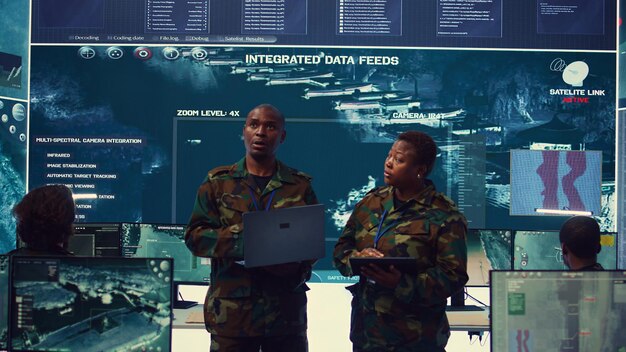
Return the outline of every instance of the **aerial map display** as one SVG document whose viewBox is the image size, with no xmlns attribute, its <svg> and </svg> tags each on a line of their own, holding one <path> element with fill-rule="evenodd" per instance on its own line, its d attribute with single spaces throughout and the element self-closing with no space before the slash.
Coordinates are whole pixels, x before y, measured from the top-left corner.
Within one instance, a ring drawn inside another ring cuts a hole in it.
<svg viewBox="0 0 626 352">
<path fill-rule="evenodd" d="M 11 348 L 16 351 L 93 351 L 136 350 L 169 351 L 171 344 L 172 294 L 172 277 L 173 261 L 168 259 L 92 258 L 66 257 L 48 258 L 42 257 L 14 257 L 11 294 L 12 315 L 11 320 Z"/>
</svg>

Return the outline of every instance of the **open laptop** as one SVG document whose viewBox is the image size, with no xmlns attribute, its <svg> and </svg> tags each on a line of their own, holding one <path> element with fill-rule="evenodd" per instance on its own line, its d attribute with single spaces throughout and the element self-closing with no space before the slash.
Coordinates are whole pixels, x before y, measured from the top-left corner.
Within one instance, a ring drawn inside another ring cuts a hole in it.
<svg viewBox="0 0 626 352">
<path fill-rule="evenodd" d="M 255 267 L 317 259 L 325 257 L 324 217 L 324 208 L 323 204 L 311 205 L 278 209 L 267 211 L 248 212 L 243 214 L 244 242 L 244 262 L 246 267 Z"/>
</svg>

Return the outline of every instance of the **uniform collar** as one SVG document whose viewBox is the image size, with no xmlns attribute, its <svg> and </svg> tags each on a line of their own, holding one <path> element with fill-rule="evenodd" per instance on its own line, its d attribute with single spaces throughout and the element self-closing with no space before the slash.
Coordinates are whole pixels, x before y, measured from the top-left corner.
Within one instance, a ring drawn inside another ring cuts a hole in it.
<svg viewBox="0 0 626 352">
<path fill-rule="evenodd" d="M 295 184 L 295 180 L 291 172 L 290 168 L 278 160 L 276 160 L 276 171 L 263 192 L 263 194 L 270 192 L 282 186 L 283 183 Z M 245 182 L 255 188 L 255 183 L 251 181 L 252 176 L 247 170 L 244 157 L 231 167 L 231 174 L 233 178 L 239 178 L 244 179 Z"/>
<path fill-rule="evenodd" d="M 415 202 L 423 206 L 430 206 L 436 193 L 436 189 L 434 183 L 430 180 L 425 178 L 424 182 L 426 187 L 419 193 L 406 202 Z M 385 209 L 390 209 L 393 204 L 393 198 L 394 186 L 386 186 L 380 188 L 375 191 L 374 195 L 381 198 L 381 202 L 385 205 Z"/>
<path fill-rule="evenodd" d="M 604 269 L 601 264 L 596 262 L 596 263 L 582 267 L 576 270 L 577 271 L 597 271 L 604 270 Z"/>
</svg>

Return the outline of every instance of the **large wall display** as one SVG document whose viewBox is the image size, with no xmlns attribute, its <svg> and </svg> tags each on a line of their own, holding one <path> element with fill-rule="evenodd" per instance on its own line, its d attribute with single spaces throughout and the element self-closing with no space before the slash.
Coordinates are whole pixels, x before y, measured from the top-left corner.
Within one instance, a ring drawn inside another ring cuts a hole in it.
<svg viewBox="0 0 626 352">
<path fill-rule="evenodd" d="M 616 1 L 553 0 L 531 1 L 491 0 L 312 0 L 201 0 L 197 1 L 135 0 L 93 0 L 88 2 L 72 0 L 32 0 L 32 42 L 37 43 L 191 44 L 306 45 L 434 47 L 568 49 L 615 50 L 615 21 Z"/>
<path fill-rule="evenodd" d="M 9 309 L 9 298 L 7 293 L 9 292 L 9 257 L 4 255 L 0 255 L 0 289 L 3 294 L 0 297 L 0 349 L 4 350 L 8 348 L 8 331 Z"/>
<path fill-rule="evenodd" d="M 23 100 L 27 99 L 29 71 L 28 73 L 29 29 L 27 25 L 29 17 L 29 1 L 25 0 L 0 0 L 0 18 L 2 25 L 2 29 L 0 29 L 0 97 L 9 97 Z"/>
<path fill-rule="evenodd" d="M 26 173 L 27 115 L 27 103 L 0 97 L 0 222 L 0 254 L 15 248 L 15 223 L 11 214 L 12 208 L 21 198 L 25 192 Z"/>
<path fill-rule="evenodd" d="M 617 132 L 620 137 L 616 146 L 619 160 L 617 174 L 624 175 L 624 167 L 626 160 L 624 157 L 626 151 L 624 137 L 626 130 L 626 121 L 624 117 L 626 113 L 626 85 L 626 60 L 626 28 L 623 23 L 626 13 L 626 5 L 621 1 L 619 8 L 618 37 L 619 44 L 617 53 L 619 62 L 618 97 L 618 103 L 619 111 L 617 117 L 619 128 Z M 618 214 L 623 214 L 625 209 L 624 204 L 624 191 L 626 190 L 623 177 L 618 177 L 617 192 L 619 196 L 617 203 Z M 626 239 L 622 239 L 619 245 L 618 268 L 626 268 L 626 257 L 624 254 L 626 250 Z M 622 216 L 617 216 L 617 230 L 622 234 L 626 229 L 626 222 Z"/>
<path fill-rule="evenodd" d="M 569 210 L 585 212 L 598 215 L 600 211 L 601 201 L 601 151 L 595 151 L 524 150 L 523 150 L 511 150 L 511 215 L 535 215 L 539 212 L 558 210 Z"/>
<path fill-rule="evenodd" d="M 197 187 L 212 167 L 233 163 L 243 156 L 242 125 L 248 110 L 261 103 L 273 103 L 286 114 L 288 136 L 278 153 L 280 160 L 313 176 L 313 185 L 326 210 L 326 231 L 328 256 L 355 203 L 371 188 L 381 184 L 384 158 L 397 135 L 404 130 L 427 131 L 439 144 L 437 163 L 431 177 L 438 189 L 451 197 L 468 218 L 470 229 L 557 230 L 566 217 L 538 215 L 531 211 L 517 211 L 512 184 L 516 170 L 510 150 L 563 155 L 562 176 L 568 173 L 567 155 L 587 155 L 585 176 L 596 184 L 582 201 L 600 222 L 603 231 L 616 231 L 616 1 L 406 0 L 276 0 L 124 1 L 26 0 L 15 2 L 22 12 L 31 9 L 30 23 L 24 14 L 18 31 L 0 28 L 0 39 L 29 50 L 4 50 L 0 44 L 0 62 L 7 77 L 0 85 L 0 91 L 25 92 L 14 101 L 0 97 L 1 132 L 0 170 L 17 181 L 2 182 L 2 213 L 0 250 L 14 247 L 14 228 L 9 211 L 25 190 L 49 183 L 66 183 L 77 195 L 77 220 L 82 223 L 120 223 L 185 224 L 189 218 Z M 317 264 L 322 282 L 338 279 L 328 257 Z M 572 209 L 566 194 L 557 193 L 558 208 Z M 7 67 L 22 64 L 21 79 Z M 583 190 L 575 180 L 571 188 Z M 3 10 L 0 19 L 11 17 Z"/>
<path fill-rule="evenodd" d="M 562 250 L 558 231 L 515 231 L 514 238 L 513 269 L 518 270 L 566 270 L 567 268 L 563 260 Z M 601 233 L 601 250 L 597 257 L 598 262 L 607 270 L 617 269 L 617 243 L 620 237 L 615 233 L 607 233 Z"/>
<path fill-rule="evenodd" d="M 29 29 L 29 1 L 0 0 L 0 21 L 2 25 L 0 32 L 0 254 L 15 248 L 15 224 L 11 215 L 11 210 L 15 203 L 24 195 L 26 186 L 26 161 L 28 97 L 28 73 Z"/>
<path fill-rule="evenodd" d="M 111 47 L 47 46 L 32 49 L 31 112 L 29 179 L 31 187 L 47 183 L 68 183 L 76 193 L 94 194 L 94 199 L 78 200 L 79 220 L 87 222 L 112 221 L 170 223 L 187 222 L 197 187 L 212 167 L 236 162 L 245 153 L 241 137 L 244 115 L 261 101 L 277 105 L 287 116 L 288 137 L 278 156 L 292 166 L 311 174 L 318 197 L 327 206 L 327 236 L 332 243 L 338 236 L 355 201 L 374 185 L 381 185 L 384 158 L 398 132 L 413 129 L 425 131 L 435 138 L 439 147 L 438 162 L 431 176 L 439 189 L 452 197 L 469 219 L 471 228 L 558 228 L 564 218 L 510 216 L 510 149 L 540 149 L 593 150 L 602 159 L 602 188 L 600 213 L 606 230 L 614 226 L 614 149 L 615 55 L 608 53 L 536 52 L 304 48 L 178 47 L 114 47 L 124 54 L 118 59 L 109 57 Z M 584 62 L 591 74 L 573 84 L 564 71 L 575 62 Z M 193 50 L 207 50 L 206 59 L 195 59 Z M 88 49 L 96 53 L 91 59 L 80 55 Z M 151 54 L 144 57 L 133 55 L 139 50 Z"/>
<path fill-rule="evenodd" d="M 626 86 L 623 84 L 626 83 L 626 59 L 626 37 L 626 26 L 623 22 L 626 17 L 626 6 L 622 1 L 619 8 L 618 37 L 619 44 L 617 48 L 619 63 L 620 70 L 619 71 L 619 108 L 621 109 L 626 108 Z"/>
<path fill-rule="evenodd" d="M 626 28 L 623 23 L 626 13 L 626 5 L 622 2 L 619 9 L 619 25 L 618 29 L 619 39 L 618 56 L 620 71 L 619 69 L 618 90 L 618 105 L 619 109 L 617 117 L 619 129 L 617 133 L 620 137 L 616 146 L 619 158 L 617 175 L 623 175 L 624 165 L 625 165 L 624 152 L 626 152 L 624 135 L 626 128 L 624 117 L 626 113 L 626 88 L 624 83 L 626 83 L 626 61 L 623 60 L 626 58 Z M 618 214 L 623 214 L 624 208 L 624 177 L 618 179 L 617 185 L 619 198 L 617 199 L 618 207 Z M 626 240 L 620 242 L 620 255 L 618 260 L 618 264 L 620 268 L 626 267 L 626 256 L 622 255 L 626 252 Z M 626 224 L 622 216 L 618 216 L 618 231 L 623 233 L 626 228 Z"/>
</svg>

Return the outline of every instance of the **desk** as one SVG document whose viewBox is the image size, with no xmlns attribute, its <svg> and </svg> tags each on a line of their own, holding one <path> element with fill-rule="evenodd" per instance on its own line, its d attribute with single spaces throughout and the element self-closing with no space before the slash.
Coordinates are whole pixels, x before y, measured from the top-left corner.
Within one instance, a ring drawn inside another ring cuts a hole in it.
<svg viewBox="0 0 626 352">
<path fill-rule="evenodd" d="M 308 335 L 310 352 L 347 351 L 352 351 L 352 344 L 349 339 L 349 333 L 352 295 L 345 288 L 346 284 L 310 283 L 311 290 L 307 292 L 308 300 L 307 308 L 308 312 Z M 453 330 L 445 350 L 451 352 L 490 352 L 488 339 L 485 345 L 469 342 L 468 331 L 472 332 L 489 331 L 488 312 L 446 312 Z M 188 309 L 174 309 L 173 334 L 173 352 L 205 352 L 209 350 L 210 336 L 206 331 L 203 323 L 186 323 L 188 315 L 194 312 L 201 314 L 204 307 L 200 304 Z M 189 300 L 203 302 L 207 290 L 207 286 L 182 286 L 183 296 Z M 472 288 L 476 297 L 488 303 L 489 298 L 488 289 Z"/>
<path fill-rule="evenodd" d="M 478 331 L 480 332 L 489 331 L 490 326 L 489 321 L 489 307 L 485 310 L 481 311 L 452 311 L 446 312 L 449 321 L 450 327 L 452 331 Z M 199 304 L 188 309 L 174 309 L 174 319 L 172 327 L 175 329 L 205 329 L 204 322 L 199 322 L 187 323 L 189 316 L 200 317 L 203 311 L 203 305 Z"/>
<path fill-rule="evenodd" d="M 481 332 L 489 331 L 490 327 L 490 322 L 489 318 L 490 310 L 488 306 L 484 311 L 450 311 L 446 312 L 450 325 L 451 331 L 458 331 Z"/>
<path fill-rule="evenodd" d="M 203 307 L 202 303 L 187 309 L 174 309 L 174 317 L 172 325 L 172 329 L 205 329 L 205 326 L 203 322 L 186 323 L 190 315 L 201 315 L 203 312 Z"/>
</svg>

